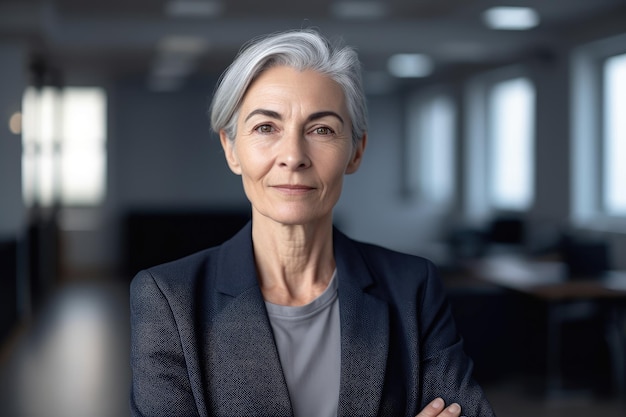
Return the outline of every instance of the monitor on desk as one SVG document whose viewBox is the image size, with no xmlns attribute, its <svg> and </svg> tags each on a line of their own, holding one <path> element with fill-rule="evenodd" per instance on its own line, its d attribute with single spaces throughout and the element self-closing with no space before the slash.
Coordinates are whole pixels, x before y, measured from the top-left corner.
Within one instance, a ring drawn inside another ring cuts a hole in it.
<svg viewBox="0 0 626 417">
<path fill-rule="evenodd" d="M 563 248 L 563 258 L 568 270 L 568 274 L 571 279 L 585 279 L 602 277 L 607 271 L 611 269 L 609 257 L 609 248 L 607 242 L 600 240 L 592 240 L 570 239 L 565 241 Z"/>
<path fill-rule="evenodd" d="M 491 243 L 499 244 L 518 245 L 523 245 L 525 241 L 525 226 L 524 221 L 521 217 L 515 216 L 499 216 L 494 218 L 490 224 L 488 232 L 488 237 Z"/>
</svg>

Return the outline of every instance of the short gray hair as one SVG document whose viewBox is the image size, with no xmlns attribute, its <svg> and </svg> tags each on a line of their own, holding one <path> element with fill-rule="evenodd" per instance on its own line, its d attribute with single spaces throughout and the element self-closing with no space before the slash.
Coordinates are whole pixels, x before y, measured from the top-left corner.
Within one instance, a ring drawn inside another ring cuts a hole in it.
<svg viewBox="0 0 626 417">
<path fill-rule="evenodd" d="M 352 127 L 352 139 L 355 144 L 362 138 L 367 129 L 367 107 L 361 79 L 361 66 L 356 51 L 351 47 L 339 44 L 333 44 L 316 31 L 311 29 L 302 29 L 282 32 L 253 39 L 243 47 L 233 62 L 222 75 L 217 85 L 210 108 L 211 126 L 217 134 L 223 129 L 230 140 L 235 140 L 237 119 L 243 97 L 252 82 L 265 70 L 274 66 L 284 65 L 299 70 L 314 70 L 331 78 L 341 86 L 345 96 Z"/>
</svg>

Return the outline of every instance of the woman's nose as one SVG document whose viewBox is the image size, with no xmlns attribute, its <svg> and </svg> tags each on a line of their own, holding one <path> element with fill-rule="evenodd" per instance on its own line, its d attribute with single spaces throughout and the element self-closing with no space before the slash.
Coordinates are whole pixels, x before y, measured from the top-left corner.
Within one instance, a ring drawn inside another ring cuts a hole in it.
<svg viewBox="0 0 626 417">
<path fill-rule="evenodd" d="M 309 157 L 306 138 L 300 133 L 291 132 L 285 134 L 281 139 L 279 147 L 279 152 L 277 161 L 280 166 L 295 170 L 306 168 L 311 165 L 311 161 Z"/>
</svg>

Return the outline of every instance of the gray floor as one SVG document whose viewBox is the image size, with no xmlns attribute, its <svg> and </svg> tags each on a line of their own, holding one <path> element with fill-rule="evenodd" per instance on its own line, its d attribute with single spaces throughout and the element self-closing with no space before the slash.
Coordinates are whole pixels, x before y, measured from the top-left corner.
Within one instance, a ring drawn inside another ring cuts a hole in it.
<svg viewBox="0 0 626 417">
<path fill-rule="evenodd" d="M 0 417 L 128 417 L 128 393 L 130 374 L 128 363 L 129 348 L 128 305 L 125 284 L 82 283 L 65 286 L 31 323 L 25 324 L 23 330 L 13 338 L 9 347 L 5 347 L 0 375 Z"/>
<path fill-rule="evenodd" d="M 67 284 L 32 321 L 24 325 L 2 349 L 0 357 L 0 417 L 128 417 L 128 393 L 130 372 L 128 365 L 128 310 L 127 283 L 86 283 Z M 484 387 L 499 416 L 510 417 L 581 416 L 624 417 L 626 413 L 626 402 L 611 398 L 599 400 L 584 395 L 549 401 L 530 393 L 528 381 L 512 380 Z"/>
</svg>

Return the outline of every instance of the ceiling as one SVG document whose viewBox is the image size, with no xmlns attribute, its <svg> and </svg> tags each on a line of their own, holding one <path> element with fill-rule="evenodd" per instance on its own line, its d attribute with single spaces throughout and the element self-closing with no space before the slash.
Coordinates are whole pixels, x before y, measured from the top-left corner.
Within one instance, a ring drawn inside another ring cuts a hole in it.
<svg viewBox="0 0 626 417">
<path fill-rule="evenodd" d="M 167 36 L 198 37 L 206 43 L 195 56 L 188 73 L 219 74 L 232 59 L 243 43 L 253 37 L 278 30 L 302 27 L 316 27 L 331 37 L 339 36 L 358 49 L 366 72 L 384 71 L 387 57 L 394 53 L 417 52 L 433 57 L 436 73 L 462 67 L 491 65 L 509 62 L 532 53 L 549 52 L 587 34 L 626 28 L 626 0 L 379 0 L 386 8 L 386 17 L 378 19 L 350 19 L 333 17 L 330 11 L 337 0 L 296 1 L 292 0 L 221 0 L 221 15 L 209 18 L 173 18 L 164 14 L 166 0 L 0 0 L 0 41 L 26 42 L 33 58 L 69 77 L 85 74 L 112 77 L 150 73 L 159 55 L 158 44 Z M 486 28 L 481 17 L 483 11 L 493 5 L 517 5 L 534 7 L 542 18 L 538 27 L 528 31 L 496 31 Z"/>
</svg>

